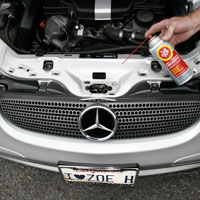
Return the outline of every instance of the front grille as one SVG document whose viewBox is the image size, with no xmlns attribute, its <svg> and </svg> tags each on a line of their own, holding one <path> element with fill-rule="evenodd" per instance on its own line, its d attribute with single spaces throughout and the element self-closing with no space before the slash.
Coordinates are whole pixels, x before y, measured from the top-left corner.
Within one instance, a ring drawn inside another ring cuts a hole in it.
<svg viewBox="0 0 200 200">
<path fill-rule="evenodd" d="M 113 139 L 144 137 L 163 135 L 175 133 L 183 130 L 194 124 L 199 119 L 200 111 L 200 101 L 198 100 L 177 101 L 161 100 L 144 102 L 140 101 L 134 102 L 125 102 L 99 103 L 111 109 L 117 117 L 118 121 L 118 125 L 116 133 L 113 137 Z M 81 113 L 85 108 L 94 104 L 91 102 L 83 103 L 73 101 L 73 102 L 57 100 L 37 100 L 31 99 L 21 100 L 14 98 L 1 98 L 1 105 L 2 111 L 6 118 L 14 124 L 24 129 L 40 133 L 70 137 L 83 138 L 83 137 L 78 128 L 78 120 Z"/>
</svg>

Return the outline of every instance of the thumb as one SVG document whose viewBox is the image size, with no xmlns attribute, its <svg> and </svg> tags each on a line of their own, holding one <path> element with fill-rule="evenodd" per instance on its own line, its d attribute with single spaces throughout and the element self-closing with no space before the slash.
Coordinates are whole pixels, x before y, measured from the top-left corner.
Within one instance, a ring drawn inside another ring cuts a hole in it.
<svg viewBox="0 0 200 200">
<path fill-rule="evenodd" d="M 165 41 L 169 41 L 172 37 L 175 31 L 175 27 L 172 25 L 170 25 L 164 36 L 161 38 Z"/>
</svg>

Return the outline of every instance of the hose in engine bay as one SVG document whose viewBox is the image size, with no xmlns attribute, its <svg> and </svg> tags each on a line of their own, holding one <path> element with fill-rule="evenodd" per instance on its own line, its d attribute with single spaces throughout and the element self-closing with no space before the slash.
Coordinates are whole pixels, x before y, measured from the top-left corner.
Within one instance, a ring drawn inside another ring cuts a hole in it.
<svg viewBox="0 0 200 200">
<path fill-rule="evenodd" d="M 17 48 L 12 42 L 10 38 L 9 31 L 11 29 L 9 29 L 11 25 L 12 21 L 14 18 L 13 16 L 9 16 L 9 18 L 5 28 L 5 37 L 7 42 L 10 47 L 18 53 L 23 54 L 31 54 L 31 51 L 28 51 Z"/>
</svg>

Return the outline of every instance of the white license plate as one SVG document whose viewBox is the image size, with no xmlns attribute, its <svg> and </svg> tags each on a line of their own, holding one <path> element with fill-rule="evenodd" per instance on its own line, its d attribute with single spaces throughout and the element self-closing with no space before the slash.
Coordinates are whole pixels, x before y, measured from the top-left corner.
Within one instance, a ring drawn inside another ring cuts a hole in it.
<svg viewBox="0 0 200 200">
<path fill-rule="evenodd" d="M 138 169 L 134 168 L 114 169 L 107 169 L 109 168 L 103 169 L 97 169 L 79 168 L 70 166 L 64 166 L 60 165 L 59 168 L 66 182 L 81 182 L 96 183 L 115 184 L 127 184 L 131 185 L 135 184 L 135 181 L 138 173 Z"/>
</svg>

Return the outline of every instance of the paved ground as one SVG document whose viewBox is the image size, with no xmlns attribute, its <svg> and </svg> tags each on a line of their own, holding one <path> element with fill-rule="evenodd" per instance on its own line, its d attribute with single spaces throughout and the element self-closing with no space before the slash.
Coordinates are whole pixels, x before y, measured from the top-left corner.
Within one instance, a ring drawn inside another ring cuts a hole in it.
<svg viewBox="0 0 200 200">
<path fill-rule="evenodd" d="M 11 200 L 38 200 L 53 199 L 58 200 L 62 199 L 77 200 L 114 200 L 127 200 L 131 199 L 138 200 L 149 200 L 153 199 L 158 200 L 166 199 L 175 200 L 191 199 L 196 200 L 200 199 L 200 169 L 164 175 L 147 177 L 138 178 L 137 183 L 135 187 L 104 185 L 78 184 L 71 183 L 66 185 L 59 174 L 25 166 L 1 159 L 0 160 L 0 199 Z"/>
</svg>

